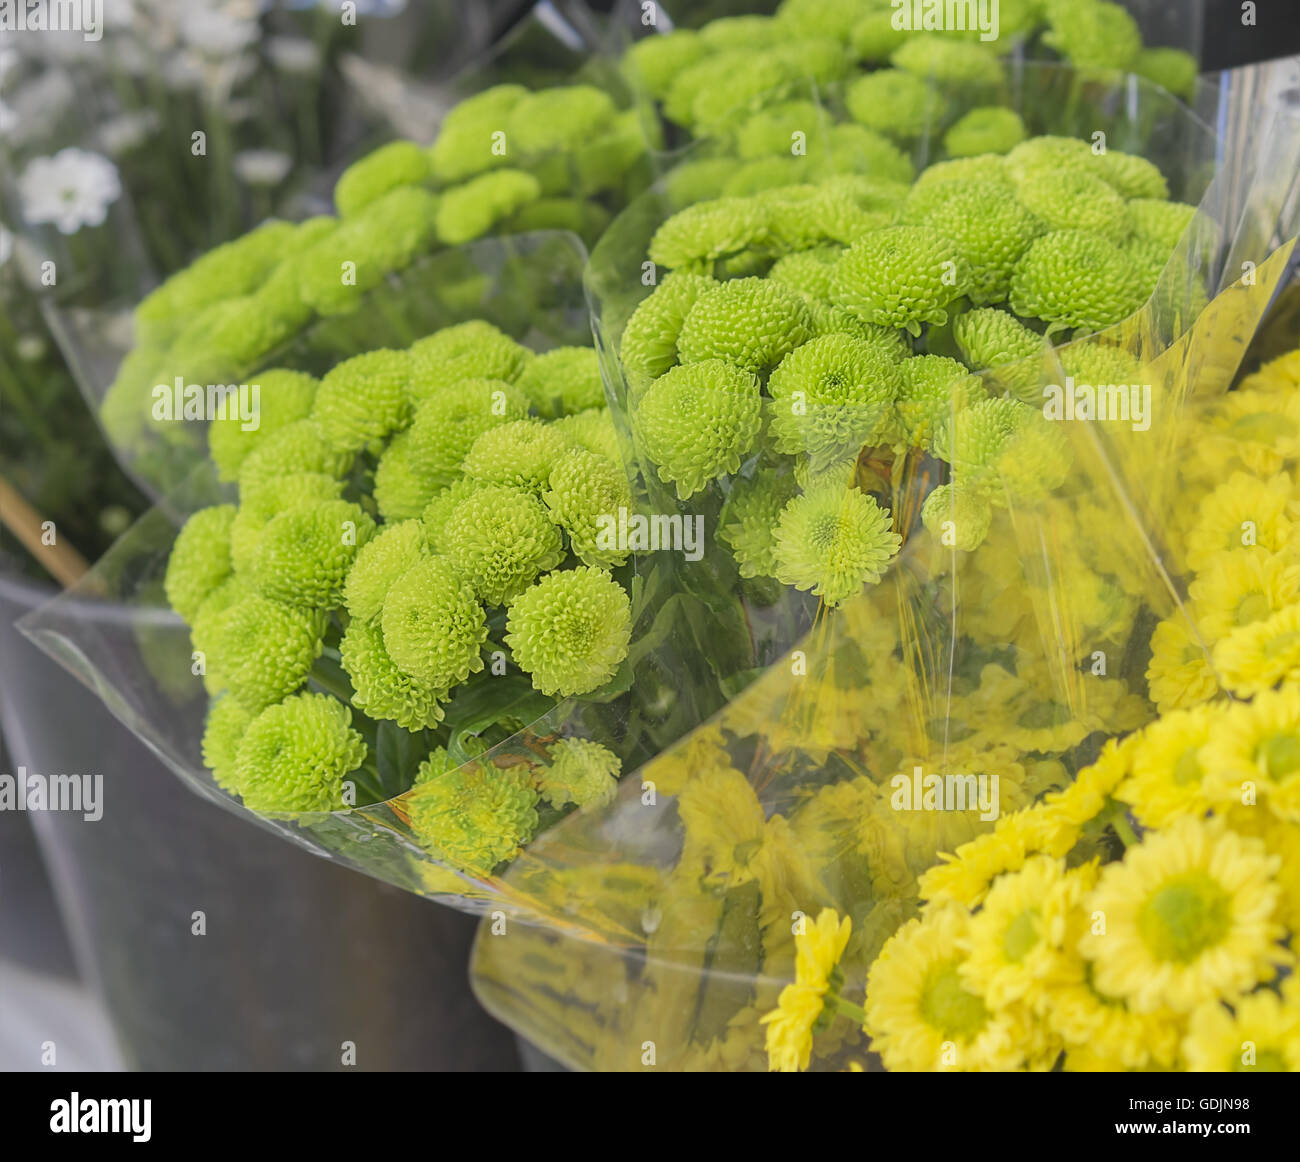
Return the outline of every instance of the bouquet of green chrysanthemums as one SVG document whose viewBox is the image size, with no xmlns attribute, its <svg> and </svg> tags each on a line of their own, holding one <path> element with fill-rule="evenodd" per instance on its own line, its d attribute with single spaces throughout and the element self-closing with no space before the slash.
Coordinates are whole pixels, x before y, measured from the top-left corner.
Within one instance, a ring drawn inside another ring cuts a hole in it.
<svg viewBox="0 0 1300 1162">
<path fill-rule="evenodd" d="M 338 217 L 265 225 L 165 283 L 136 310 L 137 341 L 105 403 L 111 429 L 169 442 L 189 427 L 153 419 L 157 382 L 257 384 L 257 426 L 229 413 L 208 428 L 210 462 L 98 570 L 114 589 L 169 603 L 189 628 L 146 650 L 150 677 L 108 643 L 77 644 L 80 666 L 119 691 L 118 710 L 198 782 L 194 694 L 205 687 L 201 755 L 219 788 L 312 842 L 411 889 L 499 899 L 509 863 L 563 814 L 609 802 L 620 773 L 639 767 L 748 687 L 791 647 L 870 591 L 912 542 L 969 554 L 1064 485 L 1076 452 L 1040 407 L 1044 368 L 1098 381 L 1132 375 L 1132 350 L 1101 336 L 1154 296 L 1164 316 L 1190 321 L 1208 290 L 1190 252 L 1211 139 L 1168 94 L 1140 85 L 1142 100 L 1118 105 L 1108 84 L 1048 66 L 1011 75 L 981 48 L 980 61 L 927 33 L 924 67 L 876 72 L 835 85 L 807 63 L 699 122 L 715 136 L 599 233 L 586 276 L 599 343 L 586 347 L 574 307 L 575 243 L 552 231 L 472 241 L 542 226 L 583 230 L 645 178 L 642 122 L 597 88 L 494 88 L 456 108 L 431 149 L 395 142 L 346 170 L 334 191 Z M 746 181 L 720 195 L 699 168 L 739 156 Z M 1130 620 L 1138 609 L 1093 572 L 1097 626 L 1116 603 Z M 876 77 L 924 94 L 922 118 L 910 93 L 863 90 Z M 927 580 L 930 606 L 952 595 L 938 575 Z M 150 683 L 188 711 L 173 721 Z M 1181 247 L 1181 280 L 1161 275 Z"/>
</svg>

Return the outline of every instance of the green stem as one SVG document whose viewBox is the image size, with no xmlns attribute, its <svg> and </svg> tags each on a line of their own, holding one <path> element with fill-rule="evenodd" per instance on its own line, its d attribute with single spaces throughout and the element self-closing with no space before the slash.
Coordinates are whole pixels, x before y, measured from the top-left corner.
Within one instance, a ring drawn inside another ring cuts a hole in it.
<svg viewBox="0 0 1300 1162">
<path fill-rule="evenodd" d="M 837 994 L 827 997 L 827 1004 L 833 1004 L 838 1014 L 849 1018 L 861 1027 L 865 1024 L 866 1018 L 863 1008 L 848 1001 Z"/>
<path fill-rule="evenodd" d="M 1116 834 L 1127 848 L 1139 845 L 1140 840 L 1134 831 L 1125 814 L 1119 813 L 1112 819 L 1111 824 Z"/>
</svg>

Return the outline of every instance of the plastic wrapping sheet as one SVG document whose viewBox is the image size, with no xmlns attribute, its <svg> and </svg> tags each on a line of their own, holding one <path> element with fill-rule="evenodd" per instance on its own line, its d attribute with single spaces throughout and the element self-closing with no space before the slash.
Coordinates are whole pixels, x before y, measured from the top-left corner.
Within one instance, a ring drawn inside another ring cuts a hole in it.
<svg viewBox="0 0 1300 1162">
<path fill-rule="evenodd" d="M 629 571 L 634 623 L 631 653 L 615 681 L 596 698 L 557 700 L 540 695 L 517 670 L 503 676 L 484 674 L 466 698 L 448 707 L 448 750 L 466 773 L 519 765 L 546 766 L 548 745 L 562 736 L 591 739 L 609 747 L 629 766 L 639 765 L 722 707 L 730 689 L 780 654 L 767 636 L 751 634 L 738 607 L 722 611 L 713 593 L 693 594 L 678 583 L 675 563 L 662 554 L 634 555 Z M 167 606 L 162 583 L 175 534 L 191 512 L 231 498 L 210 464 L 201 464 L 184 484 L 141 519 L 79 585 L 24 621 L 23 631 L 93 688 L 116 715 L 194 789 L 241 811 L 203 766 L 200 743 L 207 700 L 194 670 L 189 630 Z M 351 326 L 338 320 L 307 331 L 276 365 L 321 374 L 337 361 L 375 348 L 401 347 L 444 326 L 471 318 L 488 320 L 534 350 L 585 343 L 590 333 L 581 277 L 586 252 L 572 235 L 544 232 L 490 240 L 433 255 L 409 269 L 400 280 L 373 290 Z M 420 739 L 388 722 L 364 727 L 378 770 L 378 802 L 349 812 L 262 821 L 292 840 L 418 893 L 453 896 L 466 907 L 500 896 L 493 868 L 455 871 L 437 863 L 419 844 L 400 783 L 422 756 Z M 480 755 L 474 740 L 502 717 L 517 720 L 525 728 Z M 83 616 L 86 601 L 113 602 L 118 616 L 92 619 Z M 339 692 L 337 666 L 318 672 L 310 688 Z"/>
<path fill-rule="evenodd" d="M 1148 684 L 1152 632 L 1164 620 L 1187 627 L 1190 658 L 1210 656 L 1191 622 L 1180 540 L 1189 421 L 1230 384 L 1295 252 L 1295 121 L 1290 112 L 1269 108 L 1256 166 L 1221 170 L 1207 190 L 1202 163 L 1184 165 L 1182 194 L 1201 206 L 1147 305 L 1129 320 L 1071 345 L 1102 350 L 1151 392 L 1147 422 L 1066 423 L 1055 457 L 1004 460 L 988 535 L 973 552 L 950 549 L 915 520 L 929 489 L 949 480 L 961 505 L 962 475 L 921 456 L 882 466 L 860 456 L 856 480 L 873 488 L 905 536 L 902 551 L 881 583 L 834 611 L 816 610 L 808 633 L 713 719 L 624 780 L 614 804 L 570 817 L 530 846 L 504 877 L 516 900 L 481 923 L 474 970 L 478 994 L 490 1010 L 562 1062 L 580 1069 L 767 1069 L 762 1018 L 794 974 L 794 932 L 826 906 L 853 920 L 842 995 L 858 997 L 883 942 L 919 909 L 918 878 L 1003 816 L 1070 785 L 1107 740 L 1153 720 L 1157 701 Z M 651 195 L 622 218 L 592 258 L 595 312 L 612 333 L 602 340 L 615 381 L 626 381 L 613 354 L 634 293 L 603 273 L 625 266 L 672 207 Z M 1057 347 L 1033 361 L 983 372 L 986 387 L 1060 384 L 1077 351 Z M 851 1021 L 814 1035 L 814 1068 L 878 1067 Z M 1083 834 L 1069 858 L 1086 861 L 1113 843 L 1101 827 Z M 970 413 L 954 409 L 949 421 L 959 434 Z M 1026 492 L 1027 472 L 1045 486 Z"/>
</svg>

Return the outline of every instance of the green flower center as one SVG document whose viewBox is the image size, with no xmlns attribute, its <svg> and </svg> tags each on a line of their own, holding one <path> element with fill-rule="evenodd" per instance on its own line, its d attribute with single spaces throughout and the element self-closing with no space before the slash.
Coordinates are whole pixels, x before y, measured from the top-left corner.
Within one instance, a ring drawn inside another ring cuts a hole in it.
<svg viewBox="0 0 1300 1162">
<path fill-rule="evenodd" d="M 1234 621 L 1237 626 L 1243 626 L 1265 618 L 1272 612 L 1271 606 L 1267 597 L 1263 592 L 1253 591 L 1240 598 L 1234 610 Z"/>
<path fill-rule="evenodd" d="M 1265 658 L 1275 659 L 1294 654 L 1296 650 L 1300 645 L 1300 631 L 1290 631 L 1278 635 L 1268 640 L 1264 648 Z"/>
<path fill-rule="evenodd" d="M 1262 741 L 1256 750 L 1256 758 L 1258 763 L 1269 778 L 1276 780 L 1285 780 L 1300 771 L 1300 737 L 1292 733 L 1279 733 L 1271 736 Z"/>
<path fill-rule="evenodd" d="M 1169 879 L 1149 897 L 1139 913 L 1138 928 L 1142 941 L 1157 960 L 1188 964 L 1224 939 L 1230 927 L 1230 895 L 1206 871 L 1194 870 Z"/>
<path fill-rule="evenodd" d="M 1003 952 L 1007 959 L 1018 964 L 1039 942 L 1039 913 L 1033 909 L 1027 909 L 1016 916 L 1007 927 L 1003 939 Z"/>
<path fill-rule="evenodd" d="M 812 525 L 810 532 L 810 538 L 814 548 L 823 553 L 830 553 L 834 548 L 841 534 L 842 522 L 838 512 L 820 516 Z"/>
<path fill-rule="evenodd" d="M 1296 430 L 1294 422 L 1282 415 L 1270 412 L 1264 412 L 1240 417 L 1232 425 L 1230 429 L 1233 438 L 1247 442 L 1257 442 L 1271 445 L 1279 437 L 1290 437 L 1295 435 Z"/>
<path fill-rule="evenodd" d="M 1176 785 L 1181 786 L 1192 784 L 1198 784 L 1202 781 L 1204 772 L 1198 758 L 1199 747 L 1190 745 L 1179 757 L 1174 765 L 1173 772 L 1173 780 Z"/>
<path fill-rule="evenodd" d="M 988 1012 L 981 998 L 967 990 L 958 973 L 958 960 L 954 958 L 930 968 L 922 986 L 919 1008 L 922 1018 L 932 1027 L 938 1030 L 946 1040 L 967 1041 L 977 1034 L 987 1021 Z"/>
</svg>

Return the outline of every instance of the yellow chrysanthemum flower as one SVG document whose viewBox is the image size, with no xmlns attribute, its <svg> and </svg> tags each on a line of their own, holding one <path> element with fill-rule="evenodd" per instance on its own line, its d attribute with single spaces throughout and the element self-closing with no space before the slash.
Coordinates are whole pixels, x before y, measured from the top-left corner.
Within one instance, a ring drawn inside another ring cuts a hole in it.
<svg viewBox="0 0 1300 1162">
<path fill-rule="evenodd" d="M 982 900 L 994 879 L 1002 873 L 1019 870 L 1030 855 L 1041 852 L 1054 856 L 1064 856 L 1078 841 L 1079 830 L 1058 812 L 1048 807 L 1037 805 L 1004 817 L 998 821 L 992 832 L 981 835 L 958 848 L 954 856 L 941 855 L 942 862 L 924 872 L 919 881 L 920 898 L 935 903 L 954 902 L 973 907 Z"/>
<path fill-rule="evenodd" d="M 1105 921 L 1080 937 L 1079 950 L 1092 963 L 1095 985 L 1102 993 L 1126 1000 L 1135 1011 L 1152 1012 L 1163 1007 L 1184 1013 L 1209 1000 L 1233 997 L 1272 977 L 1277 965 L 1289 962 L 1291 955 L 1277 943 L 1284 931 L 1272 918 L 1279 892 L 1273 878 L 1280 861 L 1268 854 L 1262 842 L 1230 831 L 1222 818 L 1204 821 L 1184 816 L 1162 832 L 1149 834 L 1141 845 L 1129 848 L 1122 862 L 1108 864 L 1084 908 Z"/>
<path fill-rule="evenodd" d="M 1234 1001 L 1233 1012 L 1217 1001 L 1200 1007 L 1191 1016 L 1182 1051 L 1190 1072 L 1300 1072 L 1300 1006 L 1288 1005 L 1274 991 L 1263 989 Z"/>
<path fill-rule="evenodd" d="M 1239 386 L 1239 390 L 1253 390 L 1271 392 L 1290 393 L 1300 386 L 1300 349 L 1287 353 L 1262 366 L 1258 371 L 1244 379 Z"/>
<path fill-rule="evenodd" d="M 767 1026 L 766 1046 L 770 1071 L 795 1072 L 806 1070 L 810 1062 L 812 1048 L 813 1026 L 821 1015 L 824 1005 L 823 993 L 804 985 L 793 984 L 785 987 L 780 994 L 777 1008 L 763 1016 L 762 1021 Z"/>
<path fill-rule="evenodd" d="M 1250 704 L 1236 704 L 1228 709 L 1200 757 L 1207 771 L 1206 789 L 1218 804 L 1250 807 L 1260 802 L 1281 819 L 1300 824 L 1300 684 L 1292 684 L 1275 691 L 1263 691 Z"/>
<path fill-rule="evenodd" d="M 1266 480 L 1244 473 L 1234 473 L 1201 502 L 1196 521 L 1189 535 L 1186 556 L 1188 566 L 1199 573 L 1218 552 L 1248 548 L 1259 548 L 1269 552 L 1278 552 L 1286 546 L 1291 529 L 1287 511 L 1293 488 L 1289 475 L 1279 473 Z"/>
<path fill-rule="evenodd" d="M 1235 457 L 1248 470 L 1258 475 L 1270 475 L 1279 471 L 1285 463 L 1300 456 L 1300 395 L 1293 392 L 1284 393 L 1253 390 L 1243 386 L 1217 399 L 1204 418 L 1204 433 L 1197 447 L 1202 454 L 1224 463 Z"/>
<path fill-rule="evenodd" d="M 1129 772 L 1135 741 L 1135 735 L 1123 740 L 1110 739 L 1104 746 L 1096 761 L 1080 771 L 1071 785 L 1060 791 L 1047 794 L 1044 801 L 1059 817 L 1079 828 L 1101 813 Z"/>
<path fill-rule="evenodd" d="M 1175 1065 L 1185 1020 L 1179 1015 L 1164 1011 L 1138 1014 L 1119 1001 L 1102 996 L 1083 981 L 1054 989 L 1045 1015 L 1049 1025 L 1061 1034 L 1066 1044 L 1065 1070 L 1071 1072 L 1112 1072 L 1134 1070 L 1169 1070 Z"/>
<path fill-rule="evenodd" d="M 745 775 L 732 768 L 720 768 L 708 775 L 691 780 L 677 797 L 678 813 L 685 831 L 683 850 L 679 870 L 714 886 L 735 887 L 752 881 L 757 874 L 756 860 L 762 849 L 764 834 L 764 811 Z"/>
<path fill-rule="evenodd" d="M 1210 809 L 1213 801 L 1204 786 L 1205 770 L 1199 752 L 1222 720 L 1224 708 L 1220 704 L 1170 712 L 1144 729 L 1132 745 L 1131 774 L 1114 793 L 1116 798 L 1130 805 L 1140 825 L 1159 829 L 1181 815 L 1205 815 Z"/>
<path fill-rule="evenodd" d="M 1213 648 L 1213 662 L 1225 685 L 1237 695 L 1245 697 L 1268 689 L 1281 681 L 1300 678 L 1300 605 L 1291 605 L 1264 619 L 1234 630 Z"/>
<path fill-rule="evenodd" d="M 796 981 L 782 990 L 777 1008 L 763 1017 L 762 1022 L 768 1026 L 766 1042 L 770 1070 L 790 1072 L 806 1069 L 809 1063 L 812 1045 L 812 1032 L 825 1007 L 827 991 L 834 991 L 833 979 L 851 933 L 851 920 L 847 917 L 841 918 L 831 909 L 823 909 L 815 921 L 796 933 Z"/>
<path fill-rule="evenodd" d="M 1189 587 L 1189 593 L 1195 604 L 1198 628 L 1207 643 L 1213 643 L 1239 629 L 1259 622 L 1300 600 L 1300 567 L 1283 555 L 1247 549 L 1237 549 L 1213 556 Z"/>
<path fill-rule="evenodd" d="M 1039 855 L 1029 858 L 1018 873 L 1001 876 L 991 887 L 980 910 L 970 922 L 968 938 L 962 947 L 968 957 L 959 970 L 965 983 L 997 1009 L 1018 1002 L 1036 1003 L 1062 973 L 1069 915 L 1096 882 L 1095 863 L 1067 872 L 1064 860 Z"/>
<path fill-rule="evenodd" d="M 870 969 L 867 985 L 864 1028 L 887 1069 L 906 1071 L 1004 1071 L 1017 1069 L 1025 1059 L 1014 1014 L 991 1010 L 980 996 L 969 989 L 962 979 L 960 943 L 968 937 L 969 914 L 959 906 L 945 905 L 905 924 L 886 944 Z"/>
<path fill-rule="evenodd" d="M 1157 625 L 1151 640 L 1152 655 L 1146 673 L 1151 698 L 1162 714 L 1168 711 L 1198 705 L 1214 697 L 1220 689 L 1205 646 L 1198 638 L 1186 616 L 1176 613 Z"/>
</svg>

